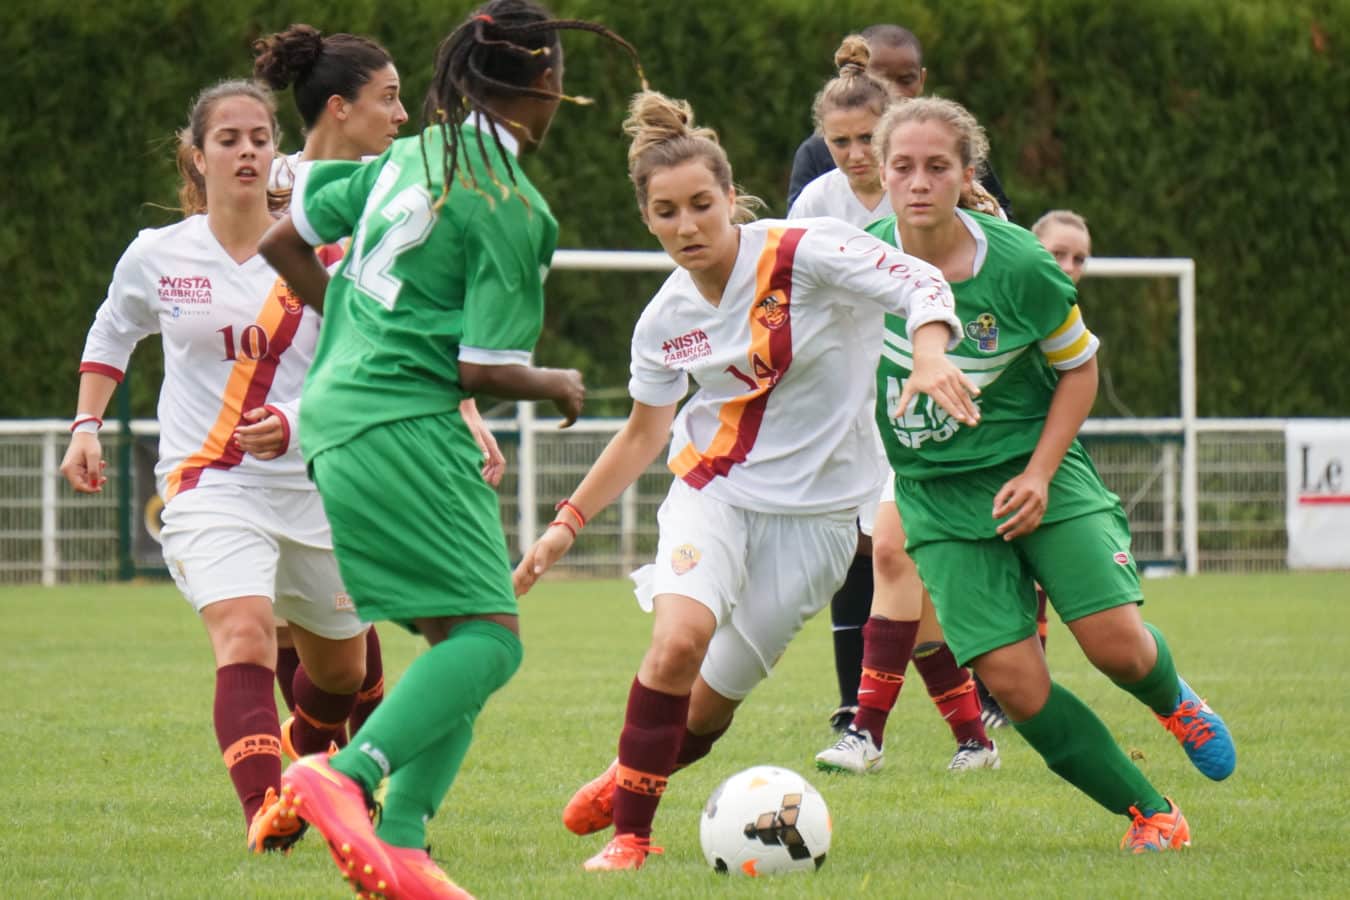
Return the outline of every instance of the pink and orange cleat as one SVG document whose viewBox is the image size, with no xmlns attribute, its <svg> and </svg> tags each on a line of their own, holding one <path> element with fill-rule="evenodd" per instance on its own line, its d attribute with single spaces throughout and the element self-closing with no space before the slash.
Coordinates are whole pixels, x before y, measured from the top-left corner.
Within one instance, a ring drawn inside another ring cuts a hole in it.
<svg viewBox="0 0 1350 900">
<path fill-rule="evenodd" d="M 1146 817 L 1135 807 L 1129 807 L 1133 819 L 1132 824 L 1122 839 L 1120 847 L 1134 854 L 1182 849 L 1190 846 L 1190 833 L 1188 823 L 1177 804 L 1169 799 L 1170 811 L 1156 812 Z"/>
<path fill-rule="evenodd" d="M 641 868 L 649 854 L 662 854 L 664 849 L 650 845 L 650 838 L 642 838 L 632 834 L 616 834 L 602 850 L 584 863 L 583 868 L 590 872 L 636 870 Z"/>
<path fill-rule="evenodd" d="M 319 830 L 326 839 L 333 859 L 358 895 L 393 898 L 404 897 L 397 875 L 398 868 L 388 853 L 389 848 L 375 834 L 370 815 L 370 803 L 362 786 L 346 775 L 332 768 L 326 753 L 301 757 L 282 774 L 281 802 L 292 816 L 298 815 Z"/>
</svg>

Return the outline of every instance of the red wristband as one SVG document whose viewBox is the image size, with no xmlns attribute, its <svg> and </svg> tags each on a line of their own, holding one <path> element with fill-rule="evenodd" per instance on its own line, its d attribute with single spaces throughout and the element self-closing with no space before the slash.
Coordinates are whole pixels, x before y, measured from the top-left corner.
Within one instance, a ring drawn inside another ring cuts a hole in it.
<svg viewBox="0 0 1350 900">
<path fill-rule="evenodd" d="M 555 506 L 555 512 L 559 512 L 565 509 L 569 510 L 577 519 L 581 527 L 585 527 L 587 520 L 585 516 L 575 504 L 569 499 L 565 499 L 559 501 Z"/>
<path fill-rule="evenodd" d="M 89 414 L 77 416 L 72 423 L 69 430 L 73 433 L 83 425 L 93 423 L 95 427 L 95 431 L 101 429 L 104 423 L 100 417 Z"/>
<path fill-rule="evenodd" d="M 569 532 L 574 541 L 577 537 L 577 531 L 571 524 L 563 520 L 558 519 L 549 523 L 549 527 L 556 526 L 554 525 L 565 527 Z"/>
</svg>

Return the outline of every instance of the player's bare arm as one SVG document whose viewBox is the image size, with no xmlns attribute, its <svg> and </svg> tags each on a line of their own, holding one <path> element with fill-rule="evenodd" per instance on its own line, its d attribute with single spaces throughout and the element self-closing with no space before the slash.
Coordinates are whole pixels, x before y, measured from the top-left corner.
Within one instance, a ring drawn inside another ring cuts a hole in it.
<svg viewBox="0 0 1350 900">
<path fill-rule="evenodd" d="M 612 502 L 647 469 L 665 448 L 677 406 L 652 406 L 635 402 L 628 419 L 610 442 L 566 503 L 558 512 L 558 518 L 527 552 L 513 574 L 513 582 L 518 596 L 527 592 L 539 578 L 569 550 L 585 520 L 597 514 Z"/>
<path fill-rule="evenodd" d="M 585 392 L 581 372 L 571 369 L 556 369 L 519 365 L 483 365 L 459 361 L 460 384 L 472 395 L 485 394 L 507 400 L 552 400 L 565 420 L 561 427 L 569 427 L 581 413 Z"/>
<path fill-rule="evenodd" d="M 258 248 L 260 253 L 286 281 L 292 292 L 305 303 L 321 313 L 329 280 L 328 273 L 313 249 L 300 235 L 288 215 L 278 220 L 260 240 Z"/>
<path fill-rule="evenodd" d="M 1098 379 L 1097 361 L 1094 355 L 1086 363 L 1073 369 L 1061 371 L 1042 433 L 1025 470 L 1002 487 L 995 497 L 992 515 L 996 519 L 1011 516 L 999 524 L 997 531 L 1006 540 L 1012 540 L 1032 532 L 1039 526 L 1048 505 L 1048 487 L 1065 454 L 1089 414 L 1097 393 Z"/>
</svg>

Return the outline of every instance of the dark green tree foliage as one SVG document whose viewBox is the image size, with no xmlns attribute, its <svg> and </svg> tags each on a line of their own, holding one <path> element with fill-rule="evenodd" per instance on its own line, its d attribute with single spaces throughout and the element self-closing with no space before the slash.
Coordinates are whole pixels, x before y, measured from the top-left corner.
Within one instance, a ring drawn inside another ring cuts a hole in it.
<svg viewBox="0 0 1350 900">
<path fill-rule="evenodd" d="M 974 0 L 959 4 L 771 0 L 673 5 L 606 0 L 557 0 L 558 14 L 599 19 L 638 45 L 654 87 L 691 100 L 701 121 L 720 130 L 741 185 L 781 216 L 792 152 L 808 129 L 811 98 L 831 72 L 830 58 L 842 34 L 882 20 L 906 24 L 925 42 L 930 91 L 965 102 L 990 132 L 994 161 L 1024 225 L 1051 207 L 1073 207 L 1088 216 L 1099 256 L 1194 256 L 1198 267 L 1199 405 L 1202 415 L 1336 415 L 1350 410 L 1350 380 L 1342 324 L 1349 244 L 1345 154 L 1350 146 L 1350 4 L 1310 0 L 1143 0 L 1127 5 L 1080 0 Z M 0 10 L 0 50 L 14 87 L 0 117 L 0 158 L 9 177 L 0 224 L 0 345 L 5 375 L 0 417 L 62 415 L 72 412 L 82 340 L 118 257 L 138 229 L 174 221 L 173 136 L 195 91 L 217 79 L 248 74 L 252 39 L 295 21 L 375 35 L 399 60 L 409 110 L 419 108 L 435 46 L 471 4 L 360 0 L 343 3 L 124 0 L 116 5 L 32 0 Z M 542 155 L 526 163 L 561 221 L 563 247 L 657 249 L 636 214 L 618 125 L 636 80 L 624 56 L 591 35 L 566 35 L 568 90 L 596 98 L 594 107 L 563 107 Z M 1170 281 L 1088 281 L 1082 295 L 1090 325 L 1103 337 L 1113 396 L 1098 402 L 1101 414 L 1169 415 L 1177 412 L 1176 306 Z M 615 388 L 621 399 L 594 404 L 593 412 L 622 412 L 630 327 L 661 276 L 555 272 L 540 362 L 582 367 L 592 388 Z M 132 365 L 135 414 L 152 415 L 161 364 L 152 341 Z M 301 140 L 288 95 L 281 97 L 286 150 Z"/>
</svg>

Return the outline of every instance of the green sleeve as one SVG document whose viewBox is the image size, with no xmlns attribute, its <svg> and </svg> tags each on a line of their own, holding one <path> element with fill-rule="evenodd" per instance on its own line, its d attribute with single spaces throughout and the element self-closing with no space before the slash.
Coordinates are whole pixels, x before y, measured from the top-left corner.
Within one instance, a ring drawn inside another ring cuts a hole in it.
<svg viewBox="0 0 1350 900">
<path fill-rule="evenodd" d="M 1022 263 L 1018 270 L 1020 285 L 1019 311 L 1038 339 L 1047 337 L 1064 325 L 1077 301 L 1076 289 L 1067 275 L 1061 270 L 1051 254 L 1033 237 L 1033 244 L 1026 248 Z"/>
<path fill-rule="evenodd" d="M 297 231 L 310 245 L 317 246 L 335 242 L 353 233 L 367 204 L 387 157 L 383 156 L 367 163 L 352 161 L 321 161 L 301 165 L 296 175 L 291 198 L 290 213 Z"/>
<path fill-rule="evenodd" d="M 463 328 L 459 357 L 463 361 L 488 365 L 527 364 L 542 329 L 544 308 L 543 279 L 547 261 L 551 259 L 556 225 L 549 229 L 551 218 L 546 211 L 524 209 L 523 204 L 483 204 L 475 212 L 464 229 L 465 289 Z"/>
</svg>

